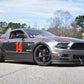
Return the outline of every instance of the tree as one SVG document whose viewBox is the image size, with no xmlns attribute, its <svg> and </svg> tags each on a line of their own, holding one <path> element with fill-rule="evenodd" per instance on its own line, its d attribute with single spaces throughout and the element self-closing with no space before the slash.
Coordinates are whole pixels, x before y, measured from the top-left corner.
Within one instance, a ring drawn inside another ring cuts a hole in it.
<svg viewBox="0 0 84 84">
<path fill-rule="evenodd" d="M 80 16 L 77 16 L 75 20 L 77 25 L 80 27 L 81 27 L 81 32 L 84 32 L 84 15 Z"/>
<path fill-rule="evenodd" d="M 9 22 L 7 27 L 13 29 L 21 28 L 21 24 L 19 23 L 14 23 L 10 22 L 10 24 Z"/>
<path fill-rule="evenodd" d="M 55 10 L 54 17 L 52 19 L 52 25 L 57 28 L 58 27 L 59 28 L 68 27 L 70 19 L 71 19 L 71 14 L 67 11 L 57 10 L 56 12 Z"/>
<path fill-rule="evenodd" d="M 31 26 L 26 27 L 29 29 L 31 29 Z"/>
<path fill-rule="evenodd" d="M 21 28 L 26 28 L 27 26 L 25 23 L 21 25 Z"/>
<path fill-rule="evenodd" d="M 14 29 L 21 28 L 26 28 L 28 26 L 25 24 L 17 23 L 13 23 L 12 22 L 8 23 L 7 29 L 8 28 Z"/>
<path fill-rule="evenodd" d="M 7 26 L 7 23 L 5 22 L 0 22 L 0 28 L 2 32 L 2 34 Z"/>
<path fill-rule="evenodd" d="M 67 11 L 58 10 L 56 11 L 55 12 L 53 18 L 51 20 L 51 24 L 49 28 L 51 28 L 51 29 L 49 29 L 50 32 L 53 27 L 53 29 L 52 32 L 57 35 L 60 36 L 58 35 L 65 36 L 66 36 L 67 31 L 65 34 L 65 30 L 70 27 L 69 24 L 70 26 L 70 22 L 69 22 L 71 18 L 71 14 Z"/>
<path fill-rule="evenodd" d="M 28 26 L 24 23 L 25 24 L 17 23 L 9 22 L 11 23 L 8 23 L 4 30 L 4 34 L 10 27 L 13 31 L 13 29 L 22 28 L 26 28 Z"/>
<path fill-rule="evenodd" d="M 13 29 L 22 28 L 31 28 L 31 26 L 29 26 L 27 27 L 27 24 L 23 23 L 25 24 L 18 23 L 8 22 L 10 23 L 4 22 L 0 22 L 0 30 L 1 28 L 0 32 L 1 30 L 3 34 L 4 33 L 10 28 Z"/>
<path fill-rule="evenodd" d="M 55 12 L 54 15 L 54 16 L 51 20 L 50 26 L 48 30 L 49 32 L 53 33 L 58 36 L 62 36 L 73 37 L 78 37 L 78 31 L 77 30 L 78 26 L 77 26 L 75 21 L 73 19 L 72 21 L 72 17 L 71 14 L 67 11 L 63 11 L 59 10 Z"/>
</svg>

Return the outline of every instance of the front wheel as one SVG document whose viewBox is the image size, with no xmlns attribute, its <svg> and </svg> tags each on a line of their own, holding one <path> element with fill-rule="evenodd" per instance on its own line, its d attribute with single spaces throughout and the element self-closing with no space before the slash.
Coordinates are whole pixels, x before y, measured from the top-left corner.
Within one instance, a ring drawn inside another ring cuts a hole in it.
<svg viewBox="0 0 84 84">
<path fill-rule="evenodd" d="M 50 64 L 51 62 L 51 54 L 49 50 L 46 46 L 42 45 L 38 45 L 40 46 L 37 46 L 34 52 L 34 61 L 39 65 L 45 66 Z"/>
</svg>

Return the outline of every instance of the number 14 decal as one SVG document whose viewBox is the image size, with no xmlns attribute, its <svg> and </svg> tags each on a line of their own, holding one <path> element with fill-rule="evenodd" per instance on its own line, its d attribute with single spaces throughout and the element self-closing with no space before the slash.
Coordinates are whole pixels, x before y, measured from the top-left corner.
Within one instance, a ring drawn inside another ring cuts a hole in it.
<svg viewBox="0 0 84 84">
<path fill-rule="evenodd" d="M 22 42 L 16 42 L 16 52 L 20 52 L 18 51 L 22 52 Z"/>
</svg>

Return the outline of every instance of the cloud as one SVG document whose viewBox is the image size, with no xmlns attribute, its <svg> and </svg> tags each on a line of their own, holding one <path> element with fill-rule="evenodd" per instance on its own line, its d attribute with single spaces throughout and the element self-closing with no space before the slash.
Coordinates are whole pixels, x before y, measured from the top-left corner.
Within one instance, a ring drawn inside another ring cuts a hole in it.
<svg viewBox="0 0 84 84">
<path fill-rule="evenodd" d="M 61 10 L 68 11 L 74 16 L 76 16 L 80 14 L 84 14 L 84 6 L 83 8 L 84 3 L 83 2 L 82 4 L 83 0 L 73 0 L 75 1 L 71 0 L 2 0 L 4 1 L 0 1 L 0 17 L 2 20 L 11 21 L 25 22 L 23 23 L 27 22 L 26 21 L 31 23 L 34 24 L 35 22 L 38 23 L 39 26 L 45 27 L 44 25 L 47 25 L 47 21 L 50 20 L 48 19 L 52 17 L 54 12 L 57 10 Z M 43 25 L 44 22 L 45 24 Z"/>
<path fill-rule="evenodd" d="M 4 10 L 0 10 L 0 13 L 4 12 L 2 11 Z"/>
</svg>

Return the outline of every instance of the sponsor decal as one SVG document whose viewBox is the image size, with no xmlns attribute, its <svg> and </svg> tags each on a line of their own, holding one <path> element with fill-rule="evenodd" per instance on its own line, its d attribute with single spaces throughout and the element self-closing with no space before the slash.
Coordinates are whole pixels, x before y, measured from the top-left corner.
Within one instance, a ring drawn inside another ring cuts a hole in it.
<svg viewBox="0 0 84 84">
<path fill-rule="evenodd" d="M 31 46 L 32 44 L 33 43 L 28 43 L 28 46 Z"/>
<path fill-rule="evenodd" d="M 28 52 L 32 52 L 32 49 L 28 50 L 30 49 L 25 50 Z"/>
</svg>

